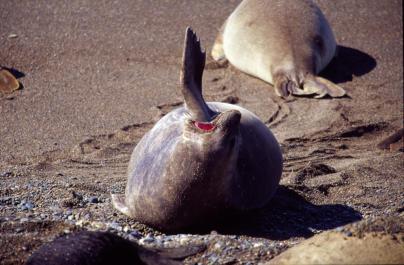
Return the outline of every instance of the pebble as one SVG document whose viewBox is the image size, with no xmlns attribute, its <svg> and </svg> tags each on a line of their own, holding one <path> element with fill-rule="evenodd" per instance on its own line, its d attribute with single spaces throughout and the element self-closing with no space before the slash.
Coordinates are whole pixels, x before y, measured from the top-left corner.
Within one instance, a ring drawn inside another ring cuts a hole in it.
<svg viewBox="0 0 404 265">
<path fill-rule="evenodd" d="M 351 233 L 353 232 L 348 231 L 344 232 L 344 235 L 348 237 L 350 237 L 354 234 Z"/>
<path fill-rule="evenodd" d="M 109 228 L 119 231 L 122 231 L 123 230 L 122 226 L 121 226 L 116 222 L 112 222 L 108 224 Z"/>
<path fill-rule="evenodd" d="M 91 203 L 98 203 L 99 201 L 98 197 L 94 196 L 92 196 L 87 200 Z"/>
<path fill-rule="evenodd" d="M 155 238 L 150 234 L 149 234 L 145 237 L 140 239 L 139 242 L 141 244 L 149 244 L 154 242 L 155 240 Z"/>
<path fill-rule="evenodd" d="M 256 248 L 264 246 L 265 245 L 261 242 L 257 243 L 255 243 L 254 242 L 253 247 Z"/>
<path fill-rule="evenodd" d="M 183 245 L 187 244 L 190 240 L 188 237 L 181 237 L 179 241 L 181 245 Z"/>
<path fill-rule="evenodd" d="M 142 238 L 142 234 L 137 230 L 134 230 L 130 232 L 129 237 L 129 238 L 133 240 L 133 239 L 138 240 Z"/>
<path fill-rule="evenodd" d="M 214 264 L 214 263 L 218 262 L 219 258 L 219 257 L 214 254 L 212 254 L 208 259 L 210 263 L 210 264 Z"/>
<path fill-rule="evenodd" d="M 219 242 L 217 242 L 216 244 L 215 242 L 214 248 L 217 249 L 221 249 L 223 245 Z"/>
<path fill-rule="evenodd" d="M 26 202 L 25 205 L 26 209 L 30 210 L 34 208 L 36 206 L 31 202 Z"/>
<path fill-rule="evenodd" d="M 8 35 L 8 38 L 13 39 L 13 38 L 17 38 L 19 36 L 16 34 L 12 33 Z"/>
<path fill-rule="evenodd" d="M 6 171 L 7 172 L 2 172 L 0 173 L 0 177 L 8 177 L 12 176 L 12 172 Z"/>
</svg>

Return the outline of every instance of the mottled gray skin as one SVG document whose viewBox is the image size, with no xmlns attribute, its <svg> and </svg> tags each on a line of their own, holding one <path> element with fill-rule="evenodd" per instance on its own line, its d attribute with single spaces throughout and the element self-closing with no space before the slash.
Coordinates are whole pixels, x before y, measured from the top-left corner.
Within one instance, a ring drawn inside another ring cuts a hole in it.
<svg viewBox="0 0 404 265">
<path fill-rule="evenodd" d="M 276 190 L 282 171 L 282 156 L 278 143 L 267 127 L 252 113 L 238 106 L 215 102 L 205 103 L 202 97 L 200 85 L 205 58 L 192 31 L 188 30 L 184 58 L 184 67 L 182 77 L 185 106 L 168 113 L 144 136 L 133 151 L 128 168 L 128 180 L 124 199 L 117 195 L 113 196 L 114 206 L 124 213 L 145 224 L 167 231 L 179 231 L 189 227 L 203 225 L 208 220 L 225 213 L 259 208 L 268 203 Z M 216 127 L 210 131 L 205 131 L 195 126 L 194 121 L 209 122 Z M 204 60 L 202 64 L 190 71 L 195 66 L 192 61 Z M 199 59 L 195 59 L 195 53 L 203 54 Z"/>
<path fill-rule="evenodd" d="M 345 95 L 345 90 L 328 80 L 315 76 L 327 66 L 336 53 L 336 42 L 332 31 L 324 15 L 315 3 L 310 0 L 243 0 L 228 18 L 221 29 L 212 50 L 212 57 L 218 61 L 227 59 L 232 64 L 241 70 L 274 85 L 275 91 L 278 95 L 284 97 L 290 94 L 303 95 L 318 94 L 317 98 L 327 95 L 334 97 L 340 97 Z"/>
</svg>

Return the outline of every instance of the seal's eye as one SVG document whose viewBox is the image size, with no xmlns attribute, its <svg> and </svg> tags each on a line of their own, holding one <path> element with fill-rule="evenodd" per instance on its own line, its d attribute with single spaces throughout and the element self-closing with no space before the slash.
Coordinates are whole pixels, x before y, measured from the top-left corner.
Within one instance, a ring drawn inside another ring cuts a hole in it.
<svg viewBox="0 0 404 265">
<path fill-rule="evenodd" d="M 193 121 L 193 124 L 198 128 L 204 131 L 210 131 L 214 130 L 216 126 L 214 124 L 207 122 L 203 122 Z"/>
</svg>

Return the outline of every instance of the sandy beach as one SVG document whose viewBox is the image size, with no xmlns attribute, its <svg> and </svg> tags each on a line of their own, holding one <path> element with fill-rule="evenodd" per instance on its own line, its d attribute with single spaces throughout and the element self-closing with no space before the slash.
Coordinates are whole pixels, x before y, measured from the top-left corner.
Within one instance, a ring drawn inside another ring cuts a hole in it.
<svg viewBox="0 0 404 265">
<path fill-rule="evenodd" d="M 205 234 L 167 235 L 131 220 L 112 208 L 110 193 L 123 193 L 126 182 L 126 168 L 134 146 L 159 118 L 182 104 L 179 86 L 179 75 L 185 27 L 192 26 L 208 53 L 222 23 L 240 1 L 152 1 L 54 1 L 2 1 L 0 11 L 0 66 L 8 68 L 18 79 L 22 88 L 10 94 L 0 94 L 0 264 L 22 264 L 30 254 L 42 244 L 60 235 L 82 229 L 110 231 L 148 246 L 166 246 L 202 242 L 207 245 L 206 250 L 186 260 L 188 264 L 254 264 L 269 261 L 287 249 L 315 235 L 337 230 L 350 223 L 385 218 L 395 220 L 397 229 L 382 232 L 398 234 L 403 245 L 404 173 L 403 142 L 381 151 L 377 144 L 403 127 L 403 47 L 402 2 L 369 0 L 316 1 L 329 21 L 340 47 L 338 57 L 320 74 L 345 88 L 349 96 L 340 99 L 297 97 L 288 101 L 279 98 L 271 85 L 243 73 L 231 66 L 216 68 L 209 56 L 203 79 L 203 92 L 206 100 L 228 102 L 242 106 L 257 114 L 273 132 L 281 145 L 284 158 L 284 170 L 278 192 L 268 206 L 241 219 L 224 229 Z"/>
</svg>

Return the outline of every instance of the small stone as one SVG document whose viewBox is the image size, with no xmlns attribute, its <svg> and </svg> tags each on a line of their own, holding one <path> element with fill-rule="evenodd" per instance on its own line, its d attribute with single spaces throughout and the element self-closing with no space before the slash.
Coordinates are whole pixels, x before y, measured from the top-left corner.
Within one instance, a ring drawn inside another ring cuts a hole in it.
<svg viewBox="0 0 404 265">
<path fill-rule="evenodd" d="M 130 231 L 130 227 L 126 225 L 125 227 L 124 225 L 123 232 L 128 233 Z"/>
<path fill-rule="evenodd" d="M 24 229 L 20 227 L 19 227 L 15 229 L 15 232 L 18 233 L 23 232 Z"/>
<path fill-rule="evenodd" d="M 31 210 L 35 207 L 33 203 L 31 202 L 27 202 L 26 204 L 25 202 L 25 207 L 29 210 Z"/>
<path fill-rule="evenodd" d="M 0 173 L 0 177 L 8 177 L 12 176 L 12 172 L 6 171 L 7 172 L 2 172 Z"/>
<path fill-rule="evenodd" d="M 265 245 L 261 242 L 257 242 L 259 243 L 254 243 L 253 246 L 254 248 L 258 248 L 263 246 Z"/>
<path fill-rule="evenodd" d="M 72 215 L 70 215 L 68 216 L 67 217 L 68 220 L 73 220 L 74 218 L 74 216 Z"/>
<path fill-rule="evenodd" d="M 111 222 L 113 223 L 109 223 L 109 228 L 110 228 L 114 230 L 121 231 L 123 230 L 122 226 L 121 226 L 116 222 Z"/>
<path fill-rule="evenodd" d="M 17 38 L 19 36 L 16 34 L 12 33 L 8 35 L 8 38 L 13 39 L 13 38 Z"/>
<path fill-rule="evenodd" d="M 91 203 L 98 203 L 99 201 L 97 197 L 93 196 L 91 197 L 87 200 Z"/>
<path fill-rule="evenodd" d="M 98 229 L 102 229 L 104 228 L 104 224 L 103 223 L 98 221 L 93 221 L 95 222 L 91 222 L 91 226 L 92 226 Z"/>
<path fill-rule="evenodd" d="M 220 249 L 224 246 L 219 242 L 216 242 L 218 243 L 215 243 L 214 248 L 216 249 Z"/>
<path fill-rule="evenodd" d="M 137 230 L 133 230 L 131 233 L 130 231 L 129 238 L 133 240 L 133 239 L 138 240 L 141 238 L 142 238 L 142 234 Z"/>
<path fill-rule="evenodd" d="M 152 235 L 148 234 L 147 236 L 139 240 L 139 243 L 142 244 L 149 244 L 154 242 L 155 240 L 155 239 Z"/>
<path fill-rule="evenodd" d="M 351 233 L 353 232 L 348 231 L 344 232 L 344 235 L 348 237 L 350 237 L 354 234 Z"/>
<path fill-rule="evenodd" d="M 81 227 L 83 226 L 84 220 L 80 220 L 76 221 L 75 225 Z"/>
<path fill-rule="evenodd" d="M 209 260 L 209 264 L 216 264 L 214 263 L 218 262 L 219 258 L 220 257 L 218 257 L 214 254 L 213 254 L 207 259 Z"/>
<path fill-rule="evenodd" d="M 181 245 L 184 245 L 188 243 L 189 242 L 189 238 L 187 237 L 181 237 L 179 241 Z"/>
<path fill-rule="evenodd" d="M 63 231 L 66 235 L 67 234 L 71 233 L 70 229 L 66 229 Z"/>
<path fill-rule="evenodd" d="M 20 221 L 20 223 L 28 222 L 29 220 L 30 219 L 23 217 L 25 218 L 21 218 Z"/>
</svg>

